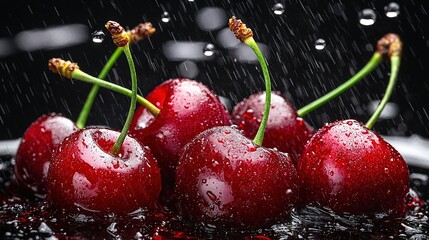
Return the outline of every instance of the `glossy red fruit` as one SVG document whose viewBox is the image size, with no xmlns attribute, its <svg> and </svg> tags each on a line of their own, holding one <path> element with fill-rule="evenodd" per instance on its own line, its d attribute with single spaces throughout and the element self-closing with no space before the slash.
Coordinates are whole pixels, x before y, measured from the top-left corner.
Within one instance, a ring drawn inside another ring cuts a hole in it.
<svg viewBox="0 0 429 240">
<path fill-rule="evenodd" d="M 277 93 L 272 93 L 271 98 L 271 106 L 264 139 L 263 146 L 271 148 L 276 148 L 280 151 L 290 153 L 294 156 L 295 163 L 299 156 L 302 152 L 306 143 L 311 137 L 313 133 L 313 128 L 309 125 L 301 118 L 297 116 L 296 110 L 290 102 Z M 232 111 L 232 121 L 239 129 L 243 130 L 245 136 L 251 139 L 255 137 L 261 121 L 263 114 L 265 102 L 265 92 L 261 92 L 250 95 L 250 97 L 237 104 Z"/>
<path fill-rule="evenodd" d="M 50 162 L 51 162 L 52 154 L 58 147 L 63 140 L 77 129 L 76 125 L 69 119 L 55 113 L 51 113 L 40 117 L 30 125 L 24 134 L 21 141 L 15 157 L 15 162 L 14 171 L 17 182 L 22 188 L 30 191 L 39 197 L 45 197 L 47 191 L 46 188 L 46 182 L 47 174 Z"/>
<path fill-rule="evenodd" d="M 300 192 L 304 203 L 317 202 L 332 209 L 337 213 L 368 214 L 384 213 L 393 216 L 403 215 L 405 208 L 405 198 L 409 188 L 409 182 L 408 177 L 409 171 L 406 163 L 400 154 L 388 143 L 381 137 L 356 120 L 343 120 L 326 125 L 315 134 L 306 146 L 298 164 L 298 173 L 300 180 Z"/>
<path fill-rule="evenodd" d="M 65 139 L 52 161 L 48 174 L 48 198 L 52 205 L 59 208 L 63 208 L 71 212 L 82 211 L 100 213 L 129 213 L 140 208 L 153 209 L 159 196 L 161 186 L 160 171 L 156 160 L 152 155 L 147 147 L 143 147 L 134 139 L 127 136 L 117 157 L 109 151 L 116 141 L 120 133 L 116 131 L 103 128 L 88 128 L 74 133 Z"/>
<path fill-rule="evenodd" d="M 136 110 L 130 129 L 130 135 L 134 137 L 144 145 L 149 146 L 157 159 L 163 172 L 165 183 L 173 181 L 175 169 L 181 152 L 184 146 L 194 137 L 201 132 L 214 126 L 231 125 L 230 116 L 226 109 L 217 96 L 208 88 L 204 85 L 193 80 L 185 79 L 170 79 L 157 87 L 147 96 L 147 100 L 151 102 L 161 109 L 159 114 L 155 119 L 146 108 L 141 107 Z"/>
<path fill-rule="evenodd" d="M 280 220 L 285 218 L 297 202 L 298 196 L 297 173 L 289 155 L 275 150 L 257 146 L 249 139 L 244 136 L 236 129 L 224 126 L 212 128 L 203 132 L 187 144 L 178 165 L 176 175 L 176 191 L 178 202 L 178 208 L 183 216 L 197 222 L 201 222 L 234 228 L 259 228 L 273 224 Z"/>
</svg>

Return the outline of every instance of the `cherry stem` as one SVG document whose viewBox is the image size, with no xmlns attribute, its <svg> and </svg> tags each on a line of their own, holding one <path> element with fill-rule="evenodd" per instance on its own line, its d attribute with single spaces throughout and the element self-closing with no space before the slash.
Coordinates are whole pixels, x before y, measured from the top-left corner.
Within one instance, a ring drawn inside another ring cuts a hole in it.
<svg viewBox="0 0 429 240">
<path fill-rule="evenodd" d="M 262 144 L 265 132 L 269 114 L 271 101 L 271 84 L 269 72 L 263 55 L 253 37 L 247 37 L 243 42 L 247 45 L 253 50 L 256 55 L 262 69 L 265 83 L 265 103 L 263 115 L 261 122 L 261 123 L 255 136 L 253 140 L 254 143 L 259 146 L 262 146 Z"/>
<path fill-rule="evenodd" d="M 113 146 L 110 151 L 112 154 L 116 155 L 118 154 L 123 143 L 126 137 L 133 118 L 135 112 L 137 99 L 137 90 L 138 88 L 137 83 L 137 79 L 135 65 L 130 51 L 129 44 L 128 42 L 124 47 L 122 47 L 126 56 L 130 70 L 131 77 L 132 83 L 132 88 L 131 101 L 129 111 L 125 122 L 121 132 L 117 140 Z"/>
<path fill-rule="evenodd" d="M 80 129 L 84 128 L 86 124 L 89 114 L 99 90 L 100 86 L 98 85 L 93 85 L 89 93 L 82 109 L 78 118 L 76 122 L 76 126 Z M 104 66 L 100 73 L 99 72 L 98 78 L 104 80 L 107 76 L 108 72 L 110 71 L 117 60 L 121 55 L 123 53 L 123 49 L 119 47 L 118 47 L 112 55 Z"/>
<path fill-rule="evenodd" d="M 99 85 L 93 85 L 76 122 L 77 127 L 81 129 L 85 127 L 89 114 L 100 87 Z M 151 36 L 156 30 L 149 21 L 145 23 L 141 23 L 131 30 L 132 31 L 127 32 L 128 36 L 130 42 L 135 44 L 139 41 L 147 38 Z M 118 47 L 109 59 L 97 77 L 104 80 L 111 69 L 117 60 L 123 52 L 123 47 Z"/>
<path fill-rule="evenodd" d="M 128 89 L 113 83 L 94 77 L 84 72 L 79 69 L 75 69 L 71 74 L 71 78 L 99 86 L 119 93 L 127 96 L 131 97 L 133 92 Z M 137 102 L 145 107 L 155 116 L 159 115 L 160 110 L 154 105 L 146 99 L 143 97 L 139 95 L 137 95 Z"/>
<path fill-rule="evenodd" d="M 394 87 L 397 81 L 397 76 L 398 76 L 401 59 L 401 55 L 394 55 L 390 57 L 391 67 L 391 72 L 388 85 L 386 89 L 385 93 L 377 108 L 371 117 L 365 125 L 368 129 L 371 129 L 375 124 L 391 96 L 394 89 Z"/>
<path fill-rule="evenodd" d="M 336 97 L 353 86 L 374 70 L 384 59 L 383 55 L 376 51 L 368 63 L 357 73 L 352 77 L 342 84 L 333 90 L 316 100 L 301 108 L 297 111 L 298 117 L 302 117 L 306 115 L 312 111 L 323 105 L 332 99 Z"/>
</svg>

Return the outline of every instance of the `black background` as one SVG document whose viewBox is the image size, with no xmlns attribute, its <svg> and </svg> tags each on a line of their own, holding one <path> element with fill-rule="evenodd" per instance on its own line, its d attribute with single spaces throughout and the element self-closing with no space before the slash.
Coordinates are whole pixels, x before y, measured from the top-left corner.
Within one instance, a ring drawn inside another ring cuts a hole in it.
<svg viewBox="0 0 429 240">
<path fill-rule="evenodd" d="M 255 92 L 262 90 L 264 86 L 262 76 L 257 65 L 235 62 L 226 49 L 222 49 L 216 42 L 217 31 L 208 32 L 197 28 L 195 21 L 196 13 L 205 7 L 217 6 L 224 9 L 228 17 L 236 15 L 255 31 L 255 40 L 268 45 L 270 49 L 268 61 L 271 71 L 274 90 L 280 91 L 299 108 L 337 86 L 356 72 L 368 61 L 374 52 L 373 47 L 379 38 L 389 32 L 399 33 L 404 43 L 404 54 L 397 86 L 391 100 L 399 106 L 400 113 L 393 119 L 381 121 L 373 128 L 382 134 L 391 135 L 418 135 L 429 137 L 429 106 L 427 98 L 429 92 L 428 69 L 429 37 L 428 4 L 425 0 L 396 1 L 401 8 L 398 18 L 387 18 L 383 8 L 391 1 L 284 1 L 285 11 L 281 16 L 275 15 L 271 9 L 276 1 L 214 1 L 196 0 L 190 3 L 186 0 L 166 1 L 113 1 L 24 1 L 8 3 L 8 7 L 3 6 L 0 11 L 0 39 L 11 39 L 22 31 L 78 23 L 88 26 L 89 33 L 104 29 L 104 24 L 109 20 L 117 21 L 127 28 L 132 28 L 140 22 L 151 21 L 157 30 L 155 35 L 133 47 L 142 94 L 147 94 L 158 84 L 170 78 L 179 77 L 178 62 L 169 61 L 163 54 L 162 45 L 169 40 L 213 42 L 219 52 L 212 61 L 196 62 L 200 73 L 194 78 L 212 88 L 218 94 L 229 98 L 235 103 Z M 7 56 L 0 56 L 1 85 L 0 90 L 0 139 L 19 138 L 31 122 L 44 113 L 60 112 L 75 121 L 90 88 L 88 84 L 61 78 L 47 70 L 48 59 L 55 57 L 76 61 L 86 73 L 97 75 L 115 48 L 108 35 L 103 43 L 95 44 L 91 40 L 81 45 L 55 50 L 42 50 L 30 52 L 20 52 Z M 338 119 L 353 118 L 366 122 L 370 115 L 366 107 L 369 102 L 382 97 L 389 75 L 389 64 L 387 60 L 374 72 L 351 90 L 305 117 L 307 121 L 318 129 L 324 123 Z M 95 104 L 88 123 L 106 125 L 119 129 L 124 121 L 130 100 L 120 95 L 103 90 Z M 114 69 L 109 75 L 108 80 L 129 87 L 129 71 L 124 57 L 119 60 Z M 373 8 L 377 15 L 377 20 L 373 26 L 360 26 L 358 13 L 365 8 Z M 314 42 L 319 38 L 326 39 L 326 48 L 320 52 L 314 48 Z M 168 10 L 172 20 L 166 24 L 161 21 L 161 14 Z"/>
</svg>

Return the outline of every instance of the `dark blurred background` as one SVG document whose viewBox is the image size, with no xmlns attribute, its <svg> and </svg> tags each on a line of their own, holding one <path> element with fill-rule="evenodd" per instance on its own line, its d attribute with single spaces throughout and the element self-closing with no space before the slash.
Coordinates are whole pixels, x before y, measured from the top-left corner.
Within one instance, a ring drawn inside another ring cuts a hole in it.
<svg viewBox="0 0 429 240">
<path fill-rule="evenodd" d="M 429 82 L 427 77 L 429 58 L 429 5 L 426 0 L 388 1 L 259 1 L 255 0 L 237 1 L 180 0 L 136 1 L 28 1 L 8 2 L 8 7 L 3 6 L 0 11 L 1 24 L 0 29 L 0 140 L 20 137 L 31 122 L 43 114 L 56 111 L 76 120 L 91 85 L 63 78 L 47 70 L 47 63 L 50 58 L 57 57 L 77 62 L 83 71 L 96 76 L 115 48 L 104 26 L 108 20 L 116 20 L 128 30 L 145 21 L 152 22 L 157 31 L 151 38 L 132 46 L 137 68 L 141 94 L 147 94 L 157 85 L 170 78 L 185 77 L 197 80 L 212 88 L 215 93 L 228 99 L 234 104 L 253 93 L 262 90 L 264 85 L 259 66 L 250 49 L 240 44 L 227 28 L 227 20 L 234 14 L 254 30 L 256 40 L 266 55 L 271 72 L 274 90 L 281 92 L 299 108 L 314 100 L 339 85 L 363 67 L 374 53 L 374 47 L 378 39 L 388 32 L 399 33 L 404 43 L 404 53 L 397 86 L 389 104 L 380 121 L 373 129 L 385 135 L 408 136 L 415 134 L 429 138 Z M 354 118 L 366 123 L 372 113 L 372 105 L 382 98 L 389 77 L 390 65 L 386 60 L 378 69 L 352 89 L 305 117 L 308 122 L 317 128 L 330 121 L 347 118 Z M 126 97 L 102 89 L 90 115 L 89 124 L 108 125 L 119 130 L 126 116 L 130 101 Z M 130 88 L 129 72 L 126 60 L 122 56 L 108 76 L 108 80 Z"/>
</svg>

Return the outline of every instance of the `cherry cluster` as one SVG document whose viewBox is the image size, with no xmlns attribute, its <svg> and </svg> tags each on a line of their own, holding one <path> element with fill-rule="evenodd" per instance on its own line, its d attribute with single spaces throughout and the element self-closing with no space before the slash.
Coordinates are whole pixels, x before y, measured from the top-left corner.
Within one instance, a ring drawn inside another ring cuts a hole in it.
<svg viewBox="0 0 429 240">
<path fill-rule="evenodd" d="M 271 225 L 288 218 L 292 209 L 302 207 L 310 203 L 318 203 L 339 213 L 346 213 L 372 215 L 381 213 L 400 218 L 405 212 L 405 200 L 408 189 L 408 167 L 399 153 L 378 134 L 370 130 L 391 94 L 399 65 L 401 43 L 397 35 L 389 34 L 379 41 L 377 52 L 365 68 L 334 91 L 298 110 L 279 93 L 271 92 L 270 77 L 264 60 L 249 28 L 234 16 L 229 23 L 231 29 L 242 42 L 252 48 L 260 61 L 266 85 L 265 92 L 255 93 L 236 105 L 230 114 L 211 89 L 197 81 L 188 79 L 169 79 L 153 89 L 145 98 L 137 94 L 135 71 L 129 46 L 152 35 L 156 31 L 149 23 L 141 24 L 127 33 L 117 22 L 109 21 L 106 26 L 118 48 L 97 78 L 84 73 L 76 64 L 60 59 L 51 59 L 48 66 L 52 71 L 66 77 L 89 82 L 95 84 L 76 123 L 58 114 L 44 115 L 31 124 L 24 134 L 16 156 L 15 177 L 19 185 L 40 198 L 46 198 L 51 207 L 89 214 L 126 214 L 141 209 L 151 212 L 160 205 L 165 205 L 176 211 L 186 220 L 239 229 L 255 229 Z M 388 89 L 375 114 L 365 125 L 353 119 L 339 120 L 325 125 L 317 131 L 303 119 L 305 115 L 352 86 L 375 68 L 386 55 L 392 59 L 392 72 Z M 86 118 L 100 86 L 132 97 L 128 117 L 121 132 L 107 127 L 85 127 Z M 127 57 L 133 82 L 132 91 L 103 80 L 122 51 Z M 136 102 L 142 104 L 137 109 Z"/>
</svg>

